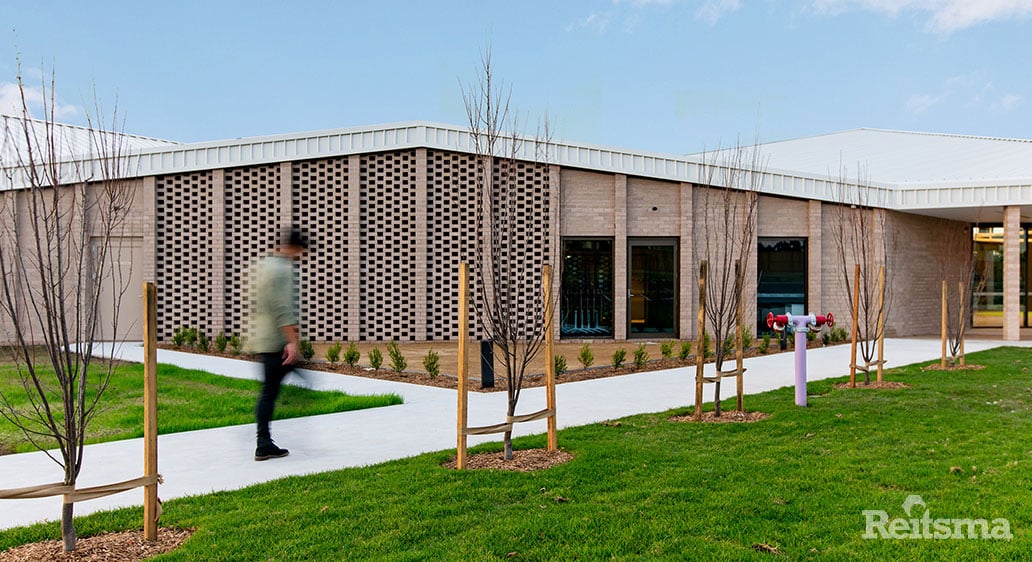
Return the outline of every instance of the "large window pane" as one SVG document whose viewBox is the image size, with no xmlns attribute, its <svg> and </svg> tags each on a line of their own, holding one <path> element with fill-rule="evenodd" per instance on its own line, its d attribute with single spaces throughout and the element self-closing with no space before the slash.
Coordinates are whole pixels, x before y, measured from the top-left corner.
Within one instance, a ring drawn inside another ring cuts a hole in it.
<svg viewBox="0 0 1032 562">
<path fill-rule="evenodd" d="M 563 241 L 564 258 L 562 276 L 560 312 L 562 337 L 613 337 L 613 239 L 573 239 Z"/>
<path fill-rule="evenodd" d="M 672 241 L 631 241 L 630 246 L 630 264 L 628 307 L 629 333 L 632 335 L 673 336 L 675 332 L 675 324 L 677 316 L 677 270 L 676 244 Z"/>
<path fill-rule="evenodd" d="M 766 324 L 767 313 L 781 314 L 785 313 L 806 314 L 807 266 L 806 238 L 766 238 L 760 237 L 758 241 L 758 253 L 757 258 L 758 270 L 757 307 L 757 334 L 770 331 Z"/>
<path fill-rule="evenodd" d="M 973 231 L 973 246 L 975 267 L 973 292 L 972 325 L 976 327 L 1003 327 L 1004 272 L 1003 253 L 1004 231 L 1002 227 L 975 227 Z M 1027 247 L 1027 225 L 1019 231 L 1020 248 L 1019 287 L 1020 297 L 1021 325 L 1029 326 L 1030 295 L 1028 288 L 1030 269 Z"/>
</svg>

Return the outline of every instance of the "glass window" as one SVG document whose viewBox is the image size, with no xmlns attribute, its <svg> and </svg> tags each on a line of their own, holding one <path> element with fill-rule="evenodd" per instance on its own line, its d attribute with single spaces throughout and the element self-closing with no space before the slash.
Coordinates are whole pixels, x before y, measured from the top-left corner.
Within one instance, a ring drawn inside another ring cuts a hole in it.
<svg viewBox="0 0 1032 562">
<path fill-rule="evenodd" d="M 973 233 L 974 271 L 972 319 L 973 327 L 1003 327 L 1003 307 L 1004 285 L 1003 251 L 1004 231 L 1002 227 L 974 227 Z M 1030 266 L 1027 249 L 1027 225 L 1019 231 L 1020 251 L 1020 278 L 1019 287 L 1020 295 L 1021 325 L 1028 327 L 1031 296 L 1027 286 L 1030 275 Z"/>
<path fill-rule="evenodd" d="M 612 239 L 571 239 L 563 241 L 563 265 L 560 298 L 560 337 L 613 337 L 613 298 L 614 260 Z"/>
<path fill-rule="evenodd" d="M 771 332 L 766 324 L 766 317 L 769 312 L 776 314 L 806 314 L 807 280 L 807 251 L 805 238 L 768 238 L 760 237 L 758 241 L 757 268 L 758 272 L 757 293 L 757 334 Z"/>
</svg>

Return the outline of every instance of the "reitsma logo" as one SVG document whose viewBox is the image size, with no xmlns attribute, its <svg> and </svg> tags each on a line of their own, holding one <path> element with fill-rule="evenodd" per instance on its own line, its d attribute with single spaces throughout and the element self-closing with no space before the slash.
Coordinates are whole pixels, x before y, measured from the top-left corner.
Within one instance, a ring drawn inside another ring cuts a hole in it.
<svg viewBox="0 0 1032 562">
<path fill-rule="evenodd" d="M 868 539 L 981 539 L 1008 540 L 1013 539 L 1009 519 L 999 518 L 989 520 L 985 518 L 933 518 L 930 511 L 920 495 L 909 495 L 902 505 L 906 517 L 889 518 L 889 514 L 883 510 L 863 510 L 866 522 L 863 538 Z"/>
</svg>

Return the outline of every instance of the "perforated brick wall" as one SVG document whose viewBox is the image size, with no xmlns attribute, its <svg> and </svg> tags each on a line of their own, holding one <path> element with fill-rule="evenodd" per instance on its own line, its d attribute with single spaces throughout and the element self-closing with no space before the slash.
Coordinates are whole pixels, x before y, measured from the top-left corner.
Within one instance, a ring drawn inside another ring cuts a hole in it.
<svg viewBox="0 0 1032 562">
<path fill-rule="evenodd" d="M 247 328 L 250 291 L 248 284 L 254 263 L 268 252 L 277 243 L 280 236 L 279 203 L 282 197 L 280 167 L 276 164 L 226 170 L 224 178 L 225 216 L 224 236 L 225 244 L 225 285 L 224 292 L 226 333 L 247 334 Z"/>
<path fill-rule="evenodd" d="M 210 329 L 212 293 L 214 285 L 214 276 L 223 274 L 211 267 L 213 249 L 221 250 L 222 243 L 214 229 L 212 171 L 181 174 L 159 177 L 156 182 L 157 230 L 158 335 L 161 340 L 168 341 L 176 329 L 182 326 Z"/>
<path fill-rule="evenodd" d="M 341 158 L 294 162 L 292 166 L 292 214 L 293 224 L 302 225 L 312 244 L 300 265 L 300 315 L 305 337 L 314 341 L 329 342 L 343 341 L 347 339 L 348 316 L 346 307 L 348 294 L 347 272 L 355 257 L 348 255 L 348 239 L 347 208 L 352 202 L 348 200 L 348 159 Z"/>
<path fill-rule="evenodd" d="M 512 230 L 505 220 L 503 226 L 508 234 L 504 238 L 501 265 L 501 272 L 512 272 L 513 276 L 502 276 L 501 285 L 509 287 L 508 297 L 501 299 L 502 305 L 516 312 L 516 325 L 521 328 L 532 326 L 535 318 L 540 318 L 542 314 L 541 268 L 549 260 L 551 235 L 548 219 L 550 212 L 550 203 L 547 166 L 524 162 L 499 161 L 495 165 L 493 171 L 493 194 L 497 201 L 505 201 L 502 191 L 507 184 L 513 189 L 510 195 L 514 196 L 511 216 Z"/>
<path fill-rule="evenodd" d="M 415 151 L 396 151 L 394 152 L 362 155 L 360 162 L 360 225 L 361 237 L 359 262 L 362 273 L 360 287 L 361 317 L 359 339 L 364 340 L 414 340 L 416 333 L 414 322 L 416 299 L 414 277 L 417 273 L 415 266 Z"/>
<path fill-rule="evenodd" d="M 475 227 L 476 199 L 475 191 L 476 161 L 472 155 L 428 150 L 427 197 L 427 338 L 435 340 L 454 340 L 458 335 L 458 293 L 457 284 L 459 264 L 463 262 L 473 263 L 475 248 Z M 475 318 L 471 312 L 469 336 L 480 337 Z M 471 279 L 470 294 L 475 294 L 475 280 Z"/>
</svg>

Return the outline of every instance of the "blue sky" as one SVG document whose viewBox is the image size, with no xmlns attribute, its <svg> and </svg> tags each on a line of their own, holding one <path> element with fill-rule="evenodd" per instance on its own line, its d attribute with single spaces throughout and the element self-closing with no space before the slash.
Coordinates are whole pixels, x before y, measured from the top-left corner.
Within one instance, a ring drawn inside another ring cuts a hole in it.
<svg viewBox="0 0 1032 562">
<path fill-rule="evenodd" d="M 482 49 L 492 47 L 494 73 L 512 86 L 512 103 L 529 122 L 547 113 L 560 140 L 683 154 L 758 139 L 764 142 L 865 127 L 1024 138 L 1032 138 L 1032 0 L 644 0 L 277 2 L 258 1 L 0 1 L 0 111 L 9 113 L 19 54 L 26 83 L 38 89 L 41 68 L 54 69 L 61 121 L 83 123 L 82 103 L 95 87 L 105 107 L 117 101 L 129 133 L 190 142 L 416 120 L 465 124 L 460 82 L 475 82 Z"/>
</svg>

